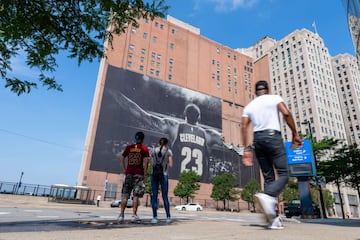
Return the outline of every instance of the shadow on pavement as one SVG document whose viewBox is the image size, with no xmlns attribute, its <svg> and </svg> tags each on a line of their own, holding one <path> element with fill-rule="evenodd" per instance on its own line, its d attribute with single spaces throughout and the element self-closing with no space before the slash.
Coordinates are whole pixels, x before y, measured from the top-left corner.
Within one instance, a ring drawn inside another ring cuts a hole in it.
<svg viewBox="0 0 360 240">
<path fill-rule="evenodd" d="M 16 222 L 0 223 L 0 233 L 13 232 L 27 232 L 50 231 L 55 231 L 78 230 L 83 230 L 90 229 L 88 230 L 99 229 L 111 229 L 122 228 L 145 227 L 154 227 L 159 226 L 174 225 L 179 224 L 180 221 L 184 221 L 184 219 L 180 220 L 173 220 L 169 225 L 164 221 L 160 221 L 156 224 L 151 224 L 150 219 L 146 219 L 141 221 L 140 223 L 133 223 L 129 221 L 125 221 L 124 223 L 120 223 L 116 221 L 110 220 L 73 220 L 51 221 L 32 221 Z"/>
</svg>

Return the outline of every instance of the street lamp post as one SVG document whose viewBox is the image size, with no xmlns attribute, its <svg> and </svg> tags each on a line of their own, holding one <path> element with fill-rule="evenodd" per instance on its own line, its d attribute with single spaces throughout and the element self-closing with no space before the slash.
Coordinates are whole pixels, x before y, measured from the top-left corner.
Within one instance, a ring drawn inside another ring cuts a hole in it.
<svg viewBox="0 0 360 240">
<path fill-rule="evenodd" d="M 321 217 L 323 218 L 327 218 L 326 213 L 323 196 L 321 184 L 320 185 L 319 179 L 316 172 L 315 178 L 317 187 L 318 187 L 319 191 L 320 202 L 321 208 Z M 311 124 L 309 120 L 303 120 L 305 121 L 300 123 L 304 125 L 308 125 L 308 126 L 310 137 L 311 144 L 313 144 L 313 137 L 312 133 Z M 316 170 L 317 168 L 317 159 L 315 154 L 313 154 L 315 166 Z"/>
</svg>

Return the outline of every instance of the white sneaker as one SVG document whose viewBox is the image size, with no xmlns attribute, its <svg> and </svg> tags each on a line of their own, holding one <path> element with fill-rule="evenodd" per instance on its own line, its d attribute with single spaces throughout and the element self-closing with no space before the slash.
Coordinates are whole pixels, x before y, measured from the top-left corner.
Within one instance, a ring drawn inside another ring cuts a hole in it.
<svg viewBox="0 0 360 240">
<path fill-rule="evenodd" d="M 136 215 L 133 215 L 131 221 L 133 223 L 137 223 L 141 222 L 140 218 Z"/>
<path fill-rule="evenodd" d="M 268 226 L 269 229 L 278 230 L 284 229 L 284 226 L 283 226 L 281 218 L 279 216 L 275 218 L 274 219 L 271 225 Z"/>
<path fill-rule="evenodd" d="M 168 224 L 172 222 L 171 218 L 169 216 L 166 220 L 167 225 Z"/>
<path fill-rule="evenodd" d="M 120 214 L 117 219 L 117 220 L 119 223 L 123 223 L 124 221 L 124 216 L 123 216 Z"/>
<path fill-rule="evenodd" d="M 276 217 L 276 213 L 275 209 L 277 202 L 276 198 L 275 198 L 264 193 L 256 193 L 255 196 L 256 199 L 259 203 L 261 208 L 264 213 L 266 220 L 268 223 L 272 223 L 273 219 Z"/>
<path fill-rule="evenodd" d="M 158 220 L 155 216 L 153 219 L 152 217 L 151 223 L 153 224 L 157 224 L 158 222 Z"/>
</svg>

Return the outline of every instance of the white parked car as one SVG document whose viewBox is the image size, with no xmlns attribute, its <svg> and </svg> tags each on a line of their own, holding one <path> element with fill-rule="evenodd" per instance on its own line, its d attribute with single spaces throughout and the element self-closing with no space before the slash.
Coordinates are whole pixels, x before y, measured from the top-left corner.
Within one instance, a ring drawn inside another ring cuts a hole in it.
<svg viewBox="0 0 360 240">
<path fill-rule="evenodd" d="M 179 205 L 175 206 L 175 210 L 190 211 L 202 211 L 203 209 L 203 207 L 198 203 L 188 203 L 184 205 Z"/>
<path fill-rule="evenodd" d="M 120 207 L 121 205 L 122 199 L 116 199 L 114 200 L 110 203 L 111 208 L 112 207 Z M 132 197 L 128 198 L 127 204 L 127 208 L 129 208 L 133 207 L 133 197 L 131 196 Z"/>
</svg>

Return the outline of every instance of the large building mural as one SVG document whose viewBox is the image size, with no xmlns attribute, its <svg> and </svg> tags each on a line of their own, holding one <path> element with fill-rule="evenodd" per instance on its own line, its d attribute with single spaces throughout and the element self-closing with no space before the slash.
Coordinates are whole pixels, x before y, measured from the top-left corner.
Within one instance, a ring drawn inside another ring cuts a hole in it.
<svg viewBox="0 0 360 240">
<path fill-rule="evenodd" d="M 133 142 L 134 134 L 138 131 L 143 131 L 145 135 L 145 144 L 152 148 L 157 146 L 160 137 L 168 137 L 174 155 L 174 165 L 169 174 L 170 179 L 178 179 L 180 173 L 185 170 L 195 170 L 201 177 L 201 182 L 210 183 L 215 176 L 224 172 L 231 172 L 242 182 L 240 178 L 249 178 L 240 174 L 240 155 L 224 146 L 221 131 L 222 120 L 221 99 L 191 90 L 153 78 L 109 65 L 107 72 L 92 156 L 89 170 L 113 173 L 122 173 L 119 162 L 120 156 L 126 145 Z"/>
</svg>

